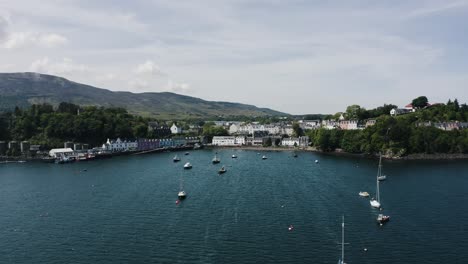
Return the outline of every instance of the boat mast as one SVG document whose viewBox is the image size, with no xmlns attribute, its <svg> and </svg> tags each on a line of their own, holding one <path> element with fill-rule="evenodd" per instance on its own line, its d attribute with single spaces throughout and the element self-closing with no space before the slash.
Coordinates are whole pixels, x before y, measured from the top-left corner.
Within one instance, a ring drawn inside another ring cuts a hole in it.
<svg viewBox="0 0 468 264">
<path fill-rule="evenodd" d="M 381 170 L 382 166 L 381 162 L 382 158 L 381 152 L 380 154 L 379 160 L 378 173 L 376 179 L 376 186 L 377 184 L 376 192 L 377 200 L 380 204 L 380 200 L 379 183 L 379 178 L 381 175 Z"/>
<path fill-rule="evenodd" d="M 341 263 L 345 263 L 344 260 L 344 214 L 342 217 L 342 250 Z"/>
</svg>

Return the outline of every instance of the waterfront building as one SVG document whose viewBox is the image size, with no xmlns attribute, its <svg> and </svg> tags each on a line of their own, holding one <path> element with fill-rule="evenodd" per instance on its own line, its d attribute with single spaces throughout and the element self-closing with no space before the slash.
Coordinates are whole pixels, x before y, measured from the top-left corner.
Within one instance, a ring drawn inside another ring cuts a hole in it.
<svg viewBox="0 0 468 264">
<path fill-rule="evenodd" d="M 26 153 L 29 152 L 30 148 L 30 143 L 27 141 L 22 141 L 20 144 L 20 149 L 22 153 Z"/>
<path fill-rule="evenodd" d="M 212 145 L 219 146 L 236 146 L 245 145 L 246 142 L 245 137 L 241 136 L 214 136 L 212 140 Z"/>
<path fill-rule="evenodd" d="M 295 138 L 297 137 L 291 138 L 283 138 L 281 142 L 282 147 L 283 146 L 290 147 L 307 147 L 309 144 L 309 138 L 306 136 L 302 136 L 302 137 Z"/>
<path fill-rule="evenodd" d="M 161 139 L 159 143 L 160 143 L 160 147 L 162 148 L 167 147 L 174 147 L 175 144 L 173 140 L 171 139 Z"/>
<path fill-rule="evenodd" d="M 138 139 L 137 142 L 138 147 L 136 148 L 140 151 L 152 150 L 155 149 L 160 148 L 160 140 L 158 139 Z"/>
<path fill-rule="evenodd" d="M 118 140 L 112 140 L 108 139 L 107 142 L 101 147 L 105 150 L 113 152 L 127 151 L 136 150 L 138 149 L 138 142 L 136 141 L 129 141 L 125 140 L 123 141 L 119 138 L 116 139 Z"/>
<path fill-rule="evenodd" d="M 61 157 L 64 156 L 68 156 L 73 155 L 74 152 L 73 149 L 69 148 L 59 148 L 55 149 L 51 149 L 49 152 L 49 156 L 55 158 Z"/>
</svg>

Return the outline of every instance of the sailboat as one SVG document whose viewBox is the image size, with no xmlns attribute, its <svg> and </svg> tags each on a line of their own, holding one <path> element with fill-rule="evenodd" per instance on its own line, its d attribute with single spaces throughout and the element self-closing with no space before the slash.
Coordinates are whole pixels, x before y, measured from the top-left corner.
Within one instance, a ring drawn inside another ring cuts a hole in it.
<svg viewBox="0 0 468 264">
<path fill-rule="evenodd" d="M 342 234 L 341 251 L 341 259 L 339 259 L 338 264 L 347 264 L 344 261 L 344 244 L 345 246 L 344 239 L 344 215 L 342 218 Z"/>
<path fill-rule="evenodd" d="M 381 177 L 382 164 L 381 163 L 382 157 L 380 153 L 378 171 L 376 179 L 376 198 L 372 198 L 370 201 L 370 205 L 375 208 L 380 208 L 381 206 L 380 200 L 379 183 L 379 177 Z"/>
<path fill-rule="evenodd" d="M 181 200 L 185 199 L 186 197 L 186 193 L 183 189 L 183 180 L 181 177 L 180 182 L 180 191 L 178 193 L 178 199 Z"/>
<path fill-rule="evenodd" d="M 175 155 L 173 159 L 173 162 L 179 162 L 181 159 L 177 156 L 179 155 Z"/>
<path fill-rule="evenodd" d="M 217 156 L 217 152 L 212 160 L 212 163 L 215 164 L 220 163 L 220 160 Z"/>
</svg>

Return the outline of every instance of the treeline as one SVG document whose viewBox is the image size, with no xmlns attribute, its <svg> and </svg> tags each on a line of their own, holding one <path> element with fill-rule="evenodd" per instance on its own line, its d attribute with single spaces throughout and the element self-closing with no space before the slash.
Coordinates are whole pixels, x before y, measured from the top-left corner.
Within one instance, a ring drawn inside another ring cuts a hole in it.
<svg viewBox="0 0 468 264">
<path fill-rule="evenodd" d="M 323 128 L 316 130 L 306 131 L 313 145 L 318 148 L 324 151 L 333 151 L 337 149 L 341 149 L 346 152 L 353 153 L 365 153 L 369 154 L 376 153 L 383 151 L 391 155 L 402 155 L 416 153 L 468 153 L 468 129 L 456 129 L 447 131 L 434 127 L 434 122 L 468 122 L 468 106 L 465 104 L 459 105 L 457 100 L 449 101 L 446 105 L 442 104 L 420 109 L 413 113 L 392 117 L 388 115 L 382 115 L 376 119 L 376 124 L 361 130 L 342 130 L 338 129 L 328 130 Z M 428 123 L 431 120 L 432 124 Z"/>
<path fill-rule="evenodd" d="M 61 147 L 65 141 L 72 141 L 76 142 L 87 143 L 93 146 L 97 146 L 103 143 L 109 138 L 127 138 L 148 137 L 148 131 L 147 125 L 148 119 L 138 116 L 134 116 L 130 114 L 123 108 L 107 108 L 91 106 L 83 107 L 69 103 L 60 103 L 56 109 L 51 105 L 47 104 L 33 105 L 26 109 L 15 108 L 13 112 L 0 113 L 0 140 L 16 140 L 18 141 L 27 140 L 34 144 L 42 145 L 46 148 Z"/>
</svg>

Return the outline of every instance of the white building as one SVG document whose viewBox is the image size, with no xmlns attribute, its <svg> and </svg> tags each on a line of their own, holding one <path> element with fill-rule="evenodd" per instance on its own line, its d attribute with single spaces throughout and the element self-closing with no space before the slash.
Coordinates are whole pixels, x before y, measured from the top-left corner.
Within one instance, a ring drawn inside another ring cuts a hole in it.
<svg viewBox="0 0 468 264">
<path fill-rule="evenodd" d="M 112 140 L 112 142 L 109 138 L 105 144 L 103 144 L 102 148 L 108 151 L 116 152 L 123 151 L 127 151 L 136 150 L 138 147 L 138 142 L 136 141 L 123 141 L 119 138 L 118 137 L 116 141 Z"/>
<path fill-rule="evenodd" d="M 344 130 L 354 130 L 358 129 L 358 121 L 356 120 L 341 120 L 339 123 L 339 127 Z"/>
<path fill-rule="evenodd" d="M 245 145 L 245 137 L 239 136 L 214 136 L 212 140 L 212 145 L 221 146 L 236 146 Z"/>
<path fill-rule="evenodd" d="M 297 138 L 284 138 L 283 140 L 282 138 L 281 145 L 284 146 L 290 147 L 299 146 L 299 139 Z"/>
<path fill-rule="evenodd" d="M 320 128 L 320 120 L 299 120 L 298 122 L 303 130 L 309 130 L 316 129 Z"/>
<path fill-rule="evenodd" d="M 70 148 L 60 148 L 56 149 L 51 149 L 49 152 L 49 156 L 54 158 L 61 157 L 63 155 L 67 156 L 72 154 L 74 153 L 72 149 Z"/>
<path fill-rule="evenodd" d="M 309 138 L 306 136 L 301 136 L 303 137 L 295 138 L 283 138 L 281 142 L 282 147 L 283 146 L 292 147 L 307 147 L 309 144 Z"/>
<path fill-rule="evenodd" d="M 173 124 L 170 129 L 171 129 L 171 133 L 174 134 L 181 134 L 182 132 L 182 127 L 178 127 L 174 122 Z"/>
<path fill-rule="evenodd" d="M 338 127 L 339 126 L 339 122 L 332 120 L 323 120 L 322 123 L 322 127 L 326 129 L 334 129 Z"/>
</svg>

